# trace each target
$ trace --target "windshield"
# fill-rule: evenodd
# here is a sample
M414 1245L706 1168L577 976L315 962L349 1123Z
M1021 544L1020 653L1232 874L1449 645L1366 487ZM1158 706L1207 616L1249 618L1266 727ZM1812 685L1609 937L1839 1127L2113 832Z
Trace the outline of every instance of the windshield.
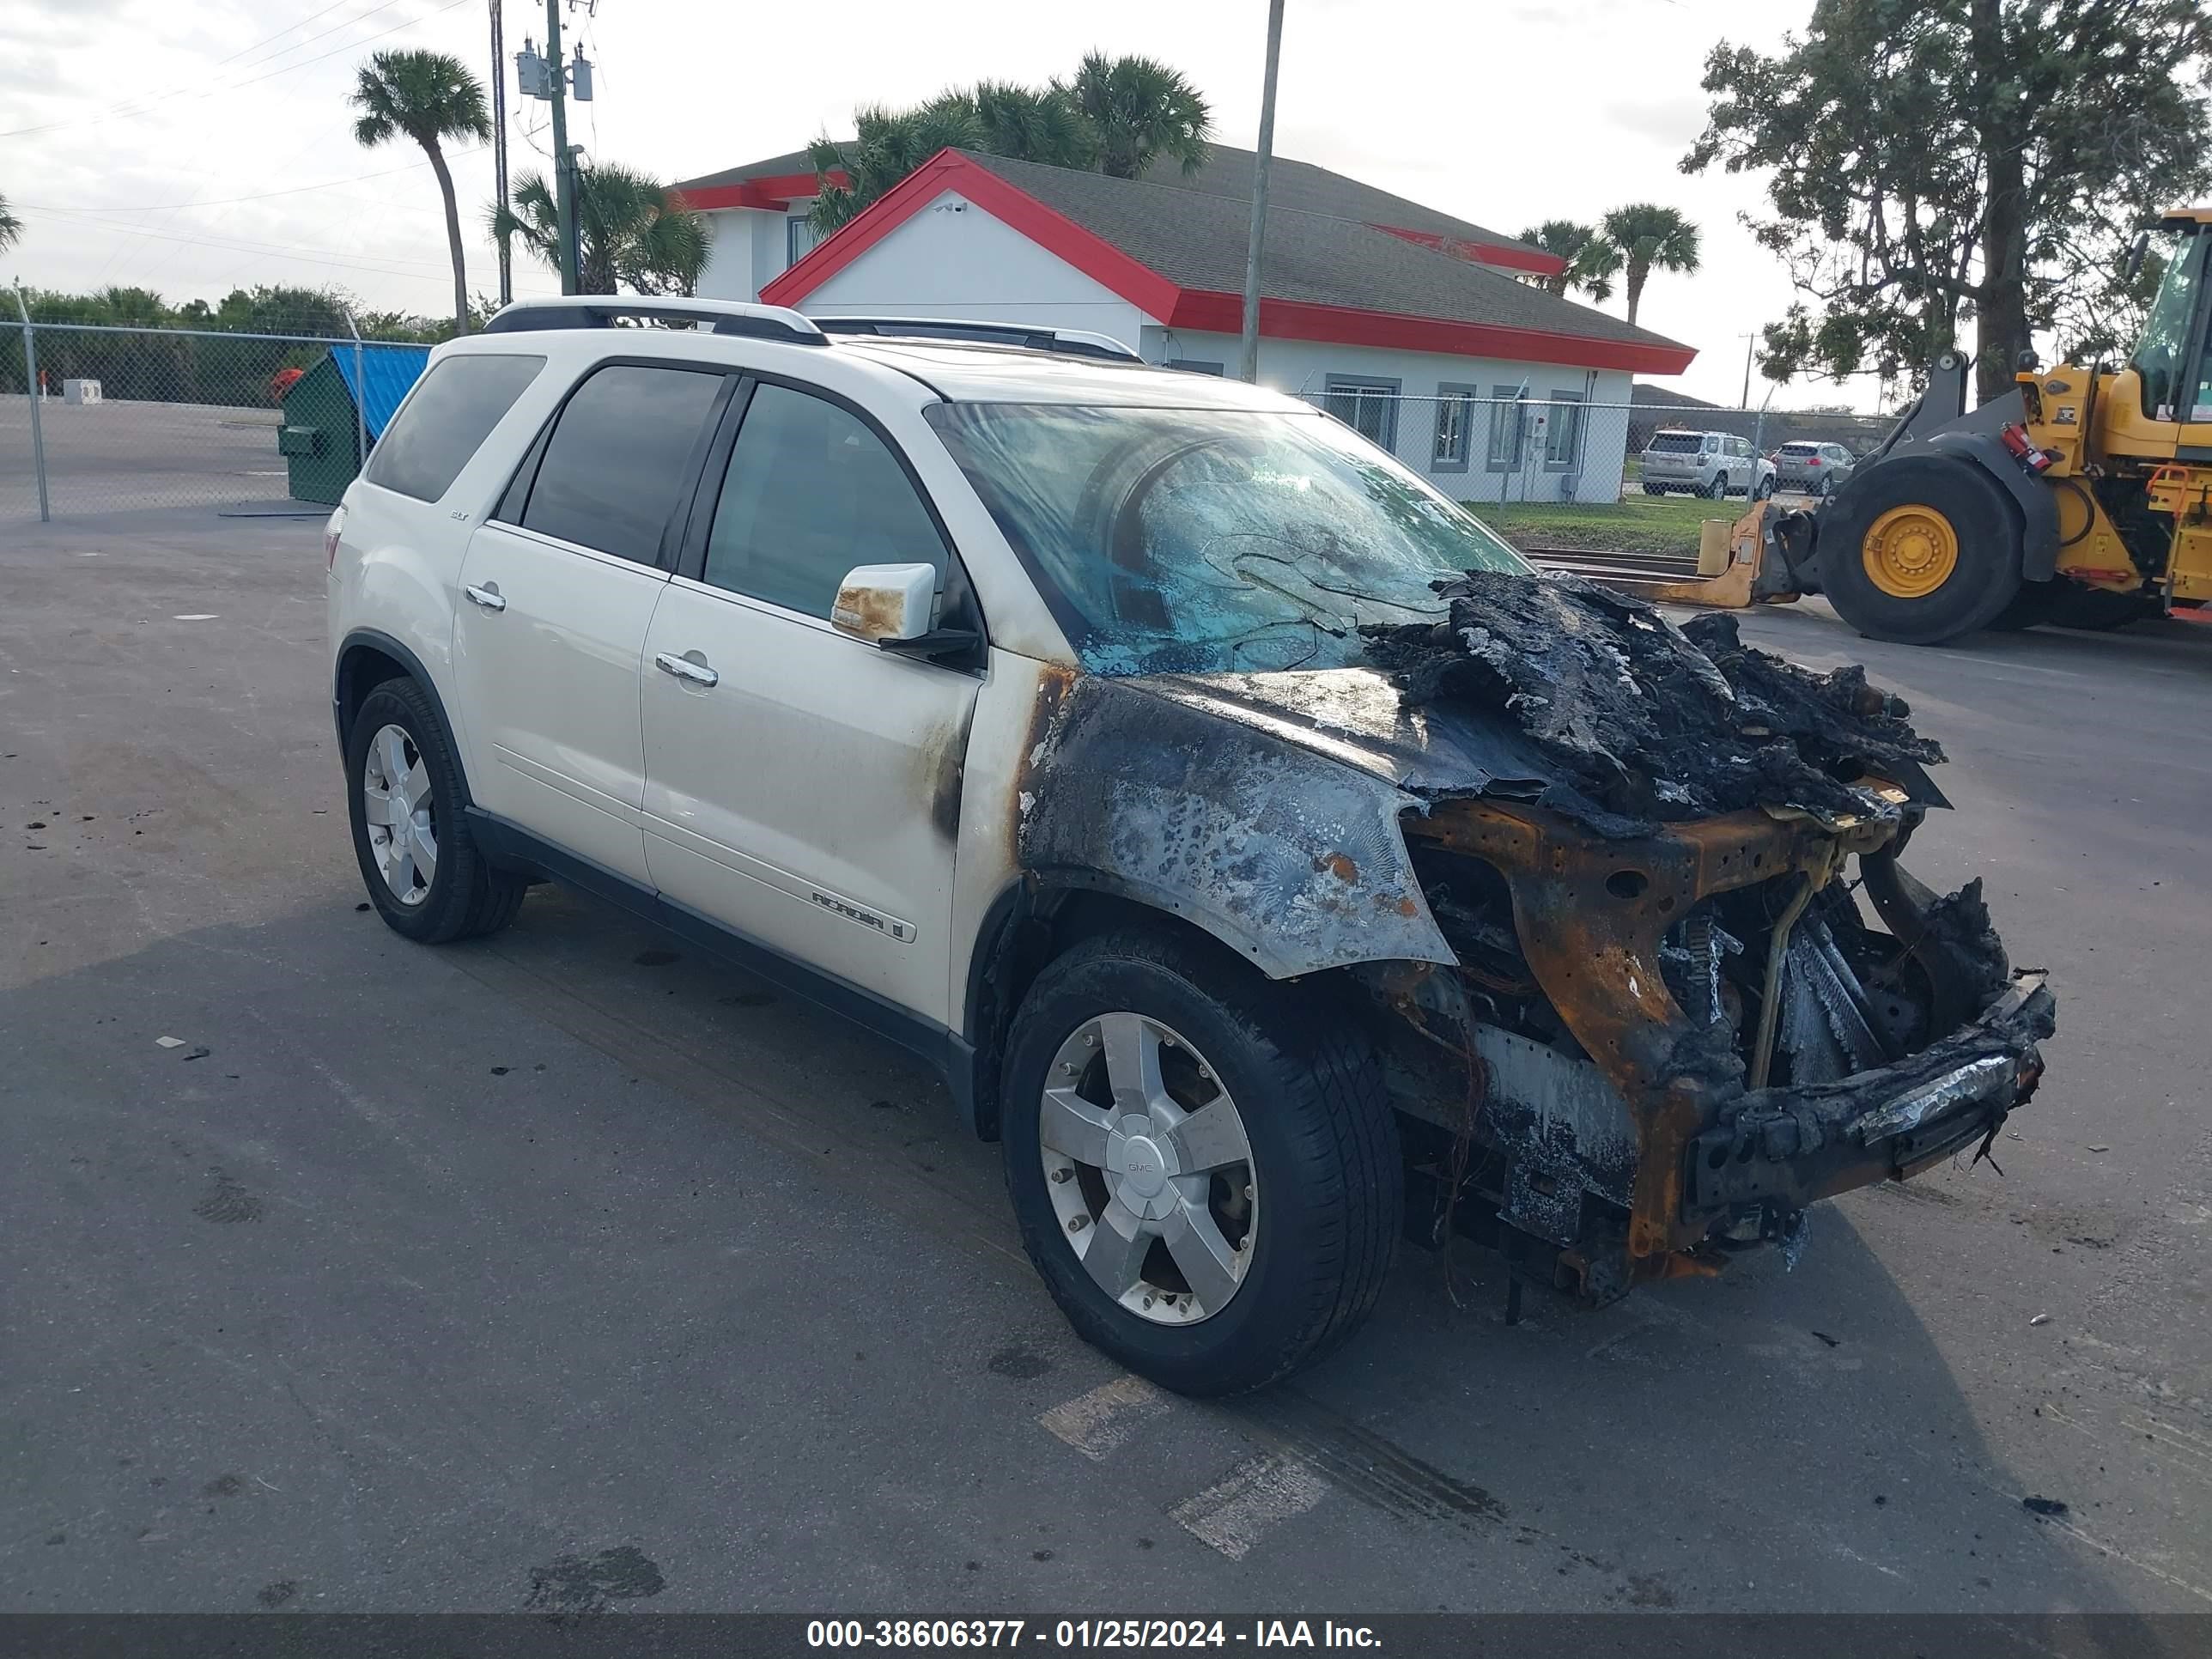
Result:
M1347 666L1361 660L1358 626L1439 617L1445 609L1431 585L1471 568L1528 572L1519 555L1468 513L1337 422L1316 413L943 403L927 415L1038 584L1086 670L1107 675Z
M2165 245L2163 277L2131 362L2141 376L2140 405L2144 414L2154 421L2171 421L2198 418L2180 406L2191 346L2191 326L2203 274L2203 235L2172 237Z
M1701 434L1662 432L1654 434L1648 447L1650 453L1693 454L1698 453L1703 441Z

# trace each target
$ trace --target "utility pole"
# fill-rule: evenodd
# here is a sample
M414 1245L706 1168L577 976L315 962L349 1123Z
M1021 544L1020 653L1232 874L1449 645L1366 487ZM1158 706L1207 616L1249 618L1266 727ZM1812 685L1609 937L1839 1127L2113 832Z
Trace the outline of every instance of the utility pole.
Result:
M505 87L507 71L503 47L502 0L489 0L490 39L492 64L493 142L496 206L502 216L509 209ZM502 307L513 301L511 239L502 234L498 239L498 296Z
M1748 393L1752 371L1753 344L1759 337L1755 332L1741 336L1746 341L1746 353L1742 388L1740 398L1739 408L1749 408Z
M566 67L560 32L560 0L547 0L549 88L551 107L551 128L554 144L560 263L562 294L572 295L579 293L576 212L573 157L568 143L565 106Z
M1262 104L1253 180L1250 227L1243 295L1239 376L1247 383L1256 383L1258 371L1260 284L1276 103L1279 51L1285 0L1270 0Z

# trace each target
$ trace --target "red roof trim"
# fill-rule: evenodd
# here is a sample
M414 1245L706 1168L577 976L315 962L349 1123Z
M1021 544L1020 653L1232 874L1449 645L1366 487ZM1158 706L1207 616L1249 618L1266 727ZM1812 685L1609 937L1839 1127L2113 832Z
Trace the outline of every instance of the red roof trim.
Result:
M1682 373L1695 356L1694 348L1609 340L1498 325L1466 323L1309 302L1263 299L1260 320L1261 337L1416 350L1462 356L1487 357L1667 375ZM1242 326L1242 295L1224 292L1184 289L1173 313L1164 319L1172 327L1215 333L1237 333Z
M1182 290L1109 242L1061 216L995 173L949 149L940 152L760 291L763 302L793 306L951 189L1149 313L1162 318L1173 309Z
M1566 268L1566 261L1558 256L1536 250L1499 244L1458 240L1437 233L1372 222L1370 228L1418 245L1429 247L1464 260L1546 276L1557 275Z
M744 208L783 210L793 200L814 197L818 191L818 175L810 172L780 175L766 175L725 185L692 188L680 192L687 204L695 210ZM840 167L828 174L832 184L849 185L849 176Z
M1235 334L1241 325L1241 295L1182 288L978 163L951 150L937 155L760 291L763 302L794 307L947 191L956 191L1168 326ZM1486 356L1660 374L1680 374L1695 356L1694 348L1600 339L1538 330L1450 321L1307 302L1265 300L1260 311L1262 337L1388 347L1465 356Z

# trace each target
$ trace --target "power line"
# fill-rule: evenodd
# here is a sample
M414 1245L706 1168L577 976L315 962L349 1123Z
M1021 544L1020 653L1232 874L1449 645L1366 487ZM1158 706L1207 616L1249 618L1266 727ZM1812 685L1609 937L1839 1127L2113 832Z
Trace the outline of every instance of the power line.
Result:
M428 157L403 166L309 185L234 198L131 206L65 206L27 203L19 205L58 213L133 213L231 205L318 191L421 169L428 166ZM473 154L486 147L474 144L450 153L455 157Z
M177 97L195 102L222 94L234 92L316 64L341 52L353 51L468 3L470 0L447 0L447 3L381 31L259 76L208 87L187 96L183 88L132 106L121 106L101 114L0 131L0 138L23 137L52 131L104 124L115 119L135 118ZM335 27L346 28L398 2L387 0L384 3ZM284 50L288 52L336 30L327 30Z
M379 274L434 280L425 273L443 272L450 276L450 263L390 259L346 259L330 257L331 250L316 250L198 235L180 236L136 226L101 223L76 219L51 210L25 210L74 228L95 228L112 234L135 235L167 241L221 248L229 251L296 258L343 269L374 270Z
M15 137L143 114L194 90L192 86L181 84L165 91L151 91L125 99L94 116L70 118L2 132L0 137ZM397 3L398 0L382 0L380 5L245 65L241 69L257 67L337 31L350 27ZM337 0L304 19L234 52L208 68L210 74L342 5L352 3L352 0ZM225 82L221 84L225 88L237 82Z

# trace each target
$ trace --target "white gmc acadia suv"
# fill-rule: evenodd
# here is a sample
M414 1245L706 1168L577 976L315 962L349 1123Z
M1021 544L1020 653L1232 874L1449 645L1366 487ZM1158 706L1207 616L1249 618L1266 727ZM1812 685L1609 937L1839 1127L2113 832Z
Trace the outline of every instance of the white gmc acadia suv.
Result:
M544 879L584 887L858 1021L940 1066L977 1134L1000 1140L1016 1217L1036 1268L1078 1331L1138 1372L1193 1394L1259 1388L1326 1351L1372 1308L1406 1214L1425 1240L1479 1223L1523 1273L1540 1250L1591 1300L1793 1229L1811 1198L1936 1158L2014 1100L1978 1047L2029 1039L1971 1028L1910 1058L1972 1079L1861 1138L1765 1134L1778 1089L1747 1093L1718 1061L1686 1078L1658 1068L1665 1055L1709 1052L1652 967L1744 1047L1781 886L1841 862L1828 830L1753 812L1624 840L1547 813L1554 771L1505 703L1420 700L1370 658L1362 627L1441 619L1440 581L1528 568L1471 516L1333 418L1284 395L1143 365L1114 343L1009 326L806 317L776 307L574 298L516 305L435 353L327 528L332 686L353 836L369 896L392 929L428 945L495 930ZM1921 1084L1903 1061L1800 1112L1808 1124ZM1823 908L1844 955L1870 973L1884 938ZM1853 848L1868 859L1904 817L1871 796ZM1810 1046L1777 1062L1802 1082L1823 1062ZM1976 980L1954 1000L1971 1012L1995 994Z

